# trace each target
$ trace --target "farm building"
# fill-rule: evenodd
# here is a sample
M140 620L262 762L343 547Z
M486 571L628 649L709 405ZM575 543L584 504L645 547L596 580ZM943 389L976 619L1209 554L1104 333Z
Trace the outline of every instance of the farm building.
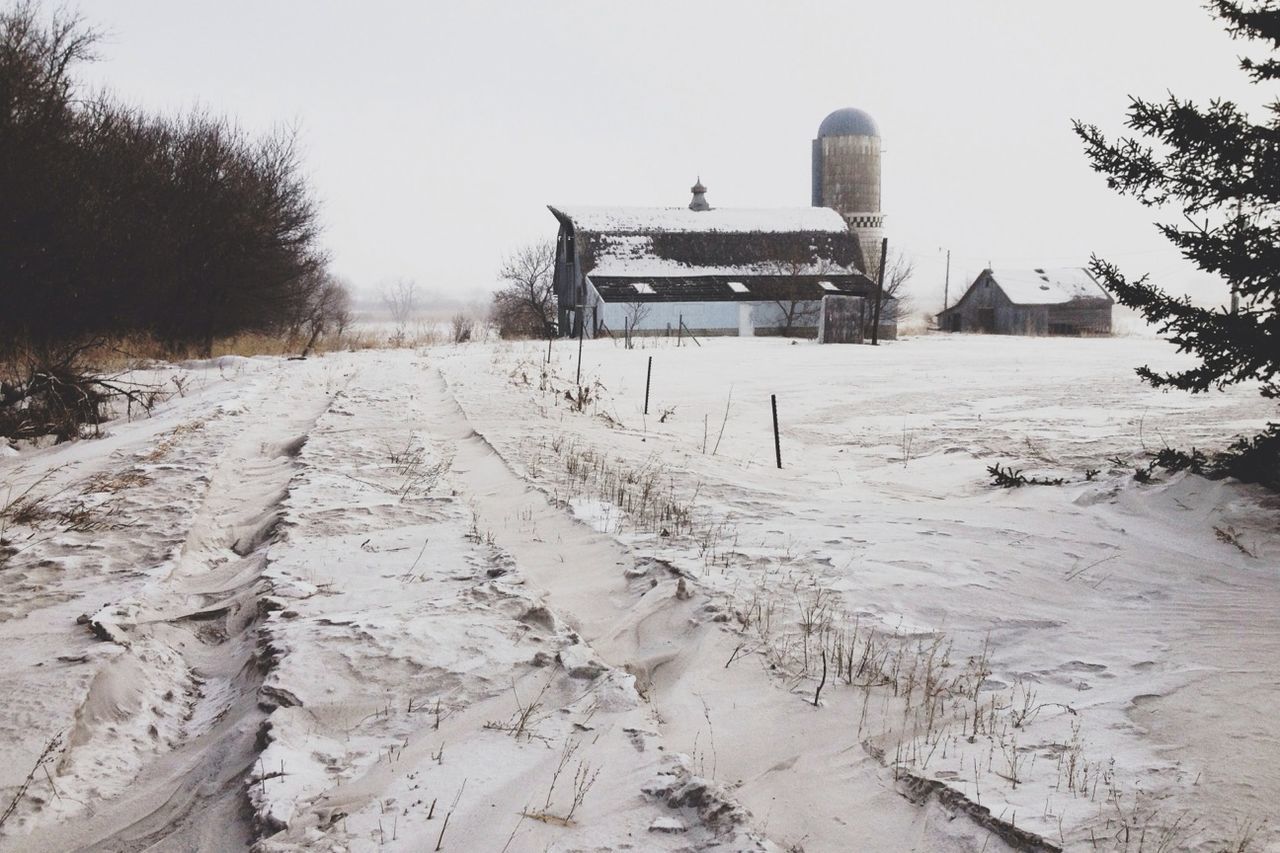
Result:
M559 223L554 280L561 334L664 334L683 325L695 334L816 336L824 296L868 297L871 305L877 290L873 280L879 269L883 216L880 211L880 135L874 120L862 110L847 108L830 113L823 121L812 144L812 207L789 209L712 209L700 180L690 189L694 196L687 208L549 207ZM892 300L883 300L879 338L893 338L897 330Z
M715 209L706 202L706 188L699 183L692 188L693 199L687 208L549 207L560 224L554 276L563 334L578 334L580 319L585 319L584 335L667 334L683 327L696 335L752 335L787 334L812 337L817 334L819 307L825 294L873 297L877 286L862 272L863 256L859 241L840 214L830 208L758 209ZM891 337L894 330L890 323L881 337Z
M1025 335L1110 335L1113 299L1084 268L1038 269L1021 271L984 270L957 303L938 315L938 325L943 331Z

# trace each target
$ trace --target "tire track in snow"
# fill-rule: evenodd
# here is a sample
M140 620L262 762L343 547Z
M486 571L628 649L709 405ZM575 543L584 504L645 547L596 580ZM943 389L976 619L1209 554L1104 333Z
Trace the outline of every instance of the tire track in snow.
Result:
M333 399L331 382L317 381L315 362L289 364L269 377L277 383L229 407L235 436L224 446L206 445L218 455L202 499L169 571L129 598L99 611L91 620L96 633L115 642L121 650L97 672L78 711L54 780L63 794L49 804L60 825L41 828L15 850L242 850L251 841L243 781L255 757L258 729L264 715L257 705L257 689L263 678L257 647L258 600L265 590L262 574L297 456L312 425ZM291 393L280 393L288 381Z
M440 407L442 389L406 352L355 355L364 368L360 378L315 428L288 504L288 541L275 551L269 575L277 582L263 630L278 658L263 692L279 702L269 718L260 782L251 788L265 851L380 849L414 851L433 848L449 813L447 850L663 850L730 849L760 853L778 850L753 836L742 812L720 788L697 778L690 767L662 751L653 710L636 692L634 676L606 666L526 579L522 566L494 544L487 530L473 526L466 498L477 471L457 458L484 444ZM568 761L572 749L579 781L602 770L583 808L567 814L565 780L554 791L558 761ZM518 698L537 705L521 735L506 723ZM435 473L418 487L405 488L406 457Z
M630 671L664 723L660 732L668 746L695 752L703 742L698 771L732 787L739 801L754 812L756 829L774 841L813 851L875 850L982 849L994 853L1011 848L966 819L953 822L958 813L931 798L914 805L897 792L876 761L846 744L834 744L821 726L809 732L803 718L814 709L778 684L763 668L725 665L737 652L729 635L718 628L707 596L679 597L680 576L637 564L636 557L610 536L598 532L549 501L548 495L519 476L473 424L437 368L428 381L439 417L437 430L456 441L455 470L465 474L463 481L482 524L545 593L549 604L580 632L606 663ZM833 710L852 722L858 717L851 701Z

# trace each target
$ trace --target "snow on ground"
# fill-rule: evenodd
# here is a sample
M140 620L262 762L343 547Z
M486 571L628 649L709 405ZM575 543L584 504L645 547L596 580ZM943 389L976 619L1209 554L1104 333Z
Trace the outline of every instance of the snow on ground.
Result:
M1168 847L1215 849L1251 833L1277 844L1270 818L1280 792L1273 704L1278 677L1275 499L1254 488L1178 475L1144 486L1131 476L1143 447L1221 445L1227 437L1257 428L1274 411L1249 388L1195 398L1144 389L1130 367L1178 363L1167 344L1139 339L1041 339L938 336L872 348L793 345L783 341L710 340L677 348L662 340L631 352L604 341L588 347L582 369L595 397L579 414L562 393L573 384L573 343L562 343L548 368L542 349L461 352L444 365L452 387L480 432L560 498L605 498L649 481L695 515L690 536L662 537L663 521L614 524L636 553L677 565L734 617L747 648L809 692L820 680L819 637L833 653L841 636L861 668L867 651L888 661L887 690L866 689L845 717L822 724L839 749L859 744L913 774L942 781L1011 822L1068 846L1096 838L1160 836ZM812 813L791 808L770 823L776 839L838 850L839 830L823 836ZM1072 481L1062 488L991 489L984 468L997 462ZM801 770L786 780L744 785L738 796L757 813L814 774ZM775 469L768 395L778 394L784 469ZM649 417L642 416L647 358L654 362ZM925 681L952 682L931 699L918 696ZM737 755L743 774L773 759ZM515 406L505 387L524 388L525 407ZM582 512L593 524L608 516L590 504Z
M185 389L148 420L112 423L105 438L0 458L2 495L48 494L38 526L6 529L16 551L0 564L0 638L9 664L0 676L0 806L16 803L0 829L0 850L243 849L256 839L261 850L776 850L1225 849L1280 850L1272 804L1280 799L1274 707L1280 673L1277 501L1256 488L1180 475L1135 482L1144 447L1215 446L1275 415L1249 388L1195 398L1144 389L1130 368L1178 363L1161 341L932 336L873 347L822 347L770 339L584 344L583 393L575 385L577 342L503 344L333 354L300 362L261 359L155 368L154 377ZM1069 481L1061 487L991 488L984 468L997 462ZM775 468L768 395L777 394L784 468ZM642 414L648 358L654 359L648 416Z

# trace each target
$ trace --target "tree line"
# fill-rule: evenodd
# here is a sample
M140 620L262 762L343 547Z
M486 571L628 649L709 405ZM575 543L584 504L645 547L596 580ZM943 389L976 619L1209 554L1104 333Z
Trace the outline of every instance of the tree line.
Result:
M31 1L0 10L0 349L28 348L36 351L81 344L85 339L145 333L174 350L208 354L216 338L249 331L292 332L312 339L330 322L344 318L348 299L341 285L329 275L318 241L317 205L302 175L295 133L286 129L255 138L225 118L198 111L179 116L153 115L121 102L107 92L88 94L75 78L76 68L93 59L98 35L78 17L60 13L44 19Z

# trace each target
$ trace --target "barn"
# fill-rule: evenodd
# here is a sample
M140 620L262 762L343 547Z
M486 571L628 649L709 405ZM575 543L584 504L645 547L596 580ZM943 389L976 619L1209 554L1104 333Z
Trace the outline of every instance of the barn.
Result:
M712 208L706 201L706 188L698 181L688 208L653 208L549 206L559 225L554 276L562 334L583 335L664 335L682 329L696 335L817 335L820 302L825 295L874 296L877 285L863 273L864 259L858 238L838 212L824 207L769 209ZM892 337L896 327L883 325L881 337Z
M975 332L1017 335L1107 335L1111 333L1113 299L1085 268L1037 269L1027 270L984 270L956 304L940 313L937 318L939 329L951 332Z

